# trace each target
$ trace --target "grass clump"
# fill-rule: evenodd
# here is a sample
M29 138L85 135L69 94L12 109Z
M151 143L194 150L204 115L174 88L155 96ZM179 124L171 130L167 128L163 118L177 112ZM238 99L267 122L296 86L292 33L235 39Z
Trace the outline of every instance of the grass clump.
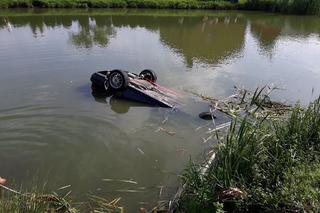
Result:
M55 192L49 193L42 192L35 189L30 192L19 192L8 187L0 184L0 213L6 213L10 212L19 213L42 213L46 212L55 213L76 213L81 212L96 213L100 212L111 213L119 213L124 211L123 207L117 206L121 198L114 199L111 202L101 197L91 195L88 202L84 202L74 205L70 197L71 190L63 196L59 195Z
M203 175L195 164L191 163L182 178L188 187L182 197L180 209L189 212L200 212L229 211L246 212L250 211L257 212L320 212L320 97L305 108L297 104L288 112L286 118L277 119L273 116L256 116L261 109L252 111L241 117L235 116L225 136L217 133L219 143L214 148L215 160L210 169Z

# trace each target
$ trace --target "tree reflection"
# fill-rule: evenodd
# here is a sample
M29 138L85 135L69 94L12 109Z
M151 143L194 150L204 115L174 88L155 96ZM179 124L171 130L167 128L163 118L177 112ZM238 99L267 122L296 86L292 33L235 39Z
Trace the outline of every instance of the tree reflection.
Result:
M71 17L73 16L53 16L49 15L51 16L13 16L9 18L8 19L13 26L18 27L22 27L29 26L35 38L39 35L37 34L43 34L45 30L45 28L53 28L57 27L62 26L65 28L70 28L72 24L72 21L76 19ZM4 21L0 22L0 27L1 27L6 24ZM1 20L5 20L4 18Z
M70 39L73 45L77 46L75 47L89 48L94 47L92 46L97 45L101 47L105 47L108 45L110 37L114 36L115 35L115 31L112 25L112 21L111 17L107 17L103 16L99 17L92 17L82 16L84 17L79 17L78 22L79 28L79 32L70 34Z
M96 45L102 47L108 46L110 39L116 35L116 28L125 27L136 28L140 27L159 34L161 42L182 56L186 62L187 66L192 67L195 61L205 63L216 64L225 59L239 55L244 47L246 30L249 29L249 31L258 42L259 46L263 51L272 55L276 42L284 36L289 37L297 37L302 38L315 34L320 35L320 19L308 16L303 17L274 15L254 14L228 13L224 14L216 13L209 16L157 16L138 14L120 15L78 15L74 16L66 15L50 15L39 14L23 16L14 16L7 18L13 27L22 27L29 26L35 38L39 34L43 35L46 29L61 27L70 30L69 37L72 45L81 48L91 48ZM8 23L3 16L0 20L0 28L7 28Z
M251 23L250 31L254 38L258 41L260 49L264 52L272 56L275 46L278 40L284 37L297 38L306 38L313 34L318 34L320 37L320 19L315 17L307 16L275 16L258 15L254 16L250 16L248 17Z
M210 17L206 16L202 18L194 18L190 17L178 18L174 21L161 23L160 31L161 41L165 44L174 49L179 53L183 55L188 66L192 67L195 60L199 60L211 64L219 63L219 61L240 52L244 45L244 39L246 24L245 20L241 19L239 20L236 16L216 17Z
M238 19L237 16L209 17L177 17L136 16L112 16L112 22L115 27L128 27L133 28L142 27L151 31L160 33L161 42L173 49L178 53L184 56L186 62L189 67L192 67L194 60L199 60L208 63L217 63L222 59L240 52L244 44L244 37L246 25L246 21L242 19Z
M251 31L252 35L256 38L259 43L259 47L266 53L269 53L270 55L271 56L275 46L276 42L276 40L280 37L281 33L281 28L277 27L279 26L274 26L266 24L265 22L258 21L251 23Z

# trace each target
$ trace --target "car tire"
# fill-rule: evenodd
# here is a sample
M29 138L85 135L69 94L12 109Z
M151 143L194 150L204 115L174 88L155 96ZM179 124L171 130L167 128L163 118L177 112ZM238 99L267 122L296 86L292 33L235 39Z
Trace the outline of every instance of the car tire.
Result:
M128 86L129 80L128 74L125 72L121 70L112 70L108 76L108 90L109 88L112 89L114 91L120 91L124 89Z
M146 80L150 82L155 83L157 80L157 76L155 72L153 70L149 69L144 69L146 70L141 71L139 75L140 78L144 80Z

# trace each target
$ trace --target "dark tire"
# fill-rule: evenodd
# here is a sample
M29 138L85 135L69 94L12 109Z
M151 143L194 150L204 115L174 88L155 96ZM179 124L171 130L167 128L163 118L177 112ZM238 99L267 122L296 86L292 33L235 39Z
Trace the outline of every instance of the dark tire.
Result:
M216 118L217 117L209 112L201 112L199 115L200 118L204 120L211 120Z
M139 75L140 78L148 81L154 83L157 81L157 76L155 72L153 70L149 69L144 69L146 70L141 71Z
M112 91L117 91L125 89L128 85L129 81L129 78L127 73L121 70L115 70L111 71L108 77L108 81L110 89L114 90Z

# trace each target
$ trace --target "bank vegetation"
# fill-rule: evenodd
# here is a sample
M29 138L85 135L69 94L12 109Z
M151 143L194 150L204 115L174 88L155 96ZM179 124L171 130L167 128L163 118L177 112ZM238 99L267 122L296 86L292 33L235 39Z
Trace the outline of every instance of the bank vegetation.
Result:
M243 105L245 98L239 98L239 107L233 104L233 100L228 100L221 109L230 113L232 120L229 128L225 131L213 131L209 132L215 135L218 141L212 150L216 157L208 170L204 175L197 164L191 162L183 176L183 180L187 187L182 196L180 203L179 211L184 212L320 212L320 97L306 107L297 104L293 107L270 101L269 97L263 94L262 90L257 90L251 99ZM212 103L218 103L213 98ZM249 93L242 93L243 97Z
M258 10L272 12L277 12L289 14L301 14L320 15L320 0L0 0L0 8L31 8L35 7L40 8L146 8L169 9L202 9L225 10Z

